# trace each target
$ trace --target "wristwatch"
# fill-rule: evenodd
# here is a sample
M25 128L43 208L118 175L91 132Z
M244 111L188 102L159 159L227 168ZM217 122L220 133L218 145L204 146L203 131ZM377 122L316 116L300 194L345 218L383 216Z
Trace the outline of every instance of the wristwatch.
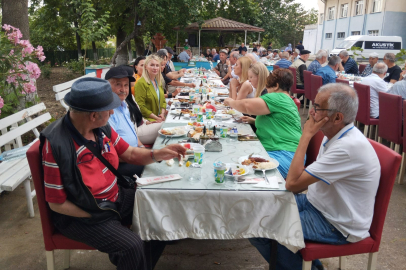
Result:
M157 161L154 156L154 152L153 154L154 150L151 150L150 155L153 161L157 163L161 163L163 161L161 160L162 161Z

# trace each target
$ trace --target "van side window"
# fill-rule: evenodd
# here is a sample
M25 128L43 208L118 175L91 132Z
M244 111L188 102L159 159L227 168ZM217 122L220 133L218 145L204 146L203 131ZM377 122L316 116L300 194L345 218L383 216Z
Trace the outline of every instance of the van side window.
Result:
M358 41L352 46L354 47L358 47L362 48L363 46L363 41Z

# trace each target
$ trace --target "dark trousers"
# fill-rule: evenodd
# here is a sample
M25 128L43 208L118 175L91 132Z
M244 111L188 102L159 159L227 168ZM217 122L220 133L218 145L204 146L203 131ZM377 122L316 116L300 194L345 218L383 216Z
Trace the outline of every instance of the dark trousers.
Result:
M125 163L121 163L120 161L119 165L118 169L117 169L120 174L124 176L133 177L134 173L135 174L139 177L141 177L141 175L144 169L144 166L131 164Z
M147 250L152 252L145 252L144 243L138 235L121 224L131 224L134 202L135 190L120 188L119 197L117 201L118 206L118 210L122 218L121 223L119 220L113 219L97 224L91 225L81 222L80 219L58 214L54 215L54 222L57 229L65 236L69 238L86 244L104 253L108 253L110 261L116 266L118 270L130 270L135 269L140 270L153 269L161 254L165 246L165 242L155 241L150 241L149 245L153 247Z

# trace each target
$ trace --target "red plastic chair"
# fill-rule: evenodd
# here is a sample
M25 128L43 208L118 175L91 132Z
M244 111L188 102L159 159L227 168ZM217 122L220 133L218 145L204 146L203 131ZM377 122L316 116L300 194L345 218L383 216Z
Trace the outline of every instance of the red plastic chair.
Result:
M349 80L341 79L337 78L336 81L336 83L343 83L349 85Z
M355 90L357 91L359 102L358 113L357 111L356 121L357 121L365 125L364 128L364 134L367 138L368 136L368 131L369 133L369 138L372 138L372 127L370 133L368 128L372 125L376 125L374 139L377 140L377 134L378 126L380 122L379 119L370 118L370 86L354 82L354 86Z
M401 166L399 174L398 182L399 184L403 184L403 180L405 172L406 162L406 135L405 137L406 131L406 100L404 100L403 103L403 143L403 149Z
M297 70L293 67L289 67L289 69L292 73L294 78L294 82L291 88L291 92L296 98L297 96L297 94L303 94L303 95L305 94L305 90L303 89L298 89L296 88L297 80L296 74Z
M299 99L293 96L291 96L291 97L296 105L298 109L299 115L300 113L300 106L301 104Z
M360 64L359 67L359 74L361 74L365 69L367 65L363 64Z
M309 110L310 110L312 106L311 93L311 78L312 72L310 71L305 70L303 75L304 77L304 104L303 111L302 113L304 114L306 107L307 100L309 100Z
M318 259L334 257L340 257L340 268L342 269L345 262L345 256L367 253L369 253L368 270L373 270L376 266L377 258L385 219L392 191L396 176L401 160L401 156L383 145L369 139L368 139L376 152L381 166L381 174L379 187L376 195L373 220L369 231L370 233L370 237L356 243L352 243L343 245L334 245L324 244L306 241L306 247L300 251L303 258L303 270L310 270L311 268L312 261Z
M274 70L281 68L277 65L273 65L273 70Z
M93 250L95 249L83 243L72 240L64 236L56 230L51 220L51 211L45 199L45 194L43 177L42 164L39 151L39 141L31 146L27 152L27 157L31 172L36 192L42 226L47 262L47 270L55 269L54 250L59 249L65 250L64 255L64 269L69 268L70 260L70 249L89 250Z
M311 74L311 92L310 99L314 105L314 101L316 96L318 92L318 90L323 84L322 77L320 76L315 75ZM309 108L308 117L310 114L310 109L312 108Z
M309 143L306 153L306 161L305 165L306 167L313 163L315 161L316 161L320 148L320 146L323 140L324 136L325 135L321 132L323 131L318 131L312 138Z
M402 98L401 96L385 93L379 92L379 121L378 142L382 143L382 138L383 138L391 142L390 148L393 149L395 143L395 152L399 153L400 145L402 142Z

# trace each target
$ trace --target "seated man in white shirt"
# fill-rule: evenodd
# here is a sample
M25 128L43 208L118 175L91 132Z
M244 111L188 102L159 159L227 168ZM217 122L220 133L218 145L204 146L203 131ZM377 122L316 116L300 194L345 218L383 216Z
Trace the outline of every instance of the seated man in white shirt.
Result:
M320 88L314 102L314 106L311 110L309 120L305 123L303 132L289 170L286 180L286 189L294 193L298 207L304 239L329 244L339 245L353 242L357 242L370 236L369 231L373 217L375 198L379 183L380 175L380 164L377 156L373 148L364 135L353 125L358 109L358 98L354 89L344 84L331 83ZM302 270L302 258L299 251L295 255L282 245L278 245L278 254L277 269ZM307 149L311 139L320 129L325 136L320 147L317 160L306 168L303 166ZM255 238L249 240L269 262L271 252L270 239ZM316 259L313 263L312 269L324 269L320 262ZM307 194L296 194L308 189Z
M387 69L388 71L388 66L384 63L378 63L374 65L372 70L372 74L364 78L361 83L370 86L370 118L379 119L379 92L384 92L385 94L388 90L388 84L383 79L386 75Z

